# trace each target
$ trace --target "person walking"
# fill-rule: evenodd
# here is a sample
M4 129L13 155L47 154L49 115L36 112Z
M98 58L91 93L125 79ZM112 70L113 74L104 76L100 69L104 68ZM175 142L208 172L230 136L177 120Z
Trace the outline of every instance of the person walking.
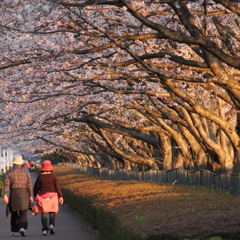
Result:
M64 202L62 193L57 176L52 172L53 168L50 160L45 160L42 164L41 172L35 182L33 190L34 197L36 201L35 212L41 212L42 231L43 235L47 235L48 231L50 231L50 234L55 234L54 228L55 226L55 217L59 210L59 203L62 204ZM49 222L48 220L49 217Z
M30 172L30 170L33 165L34 164L30 161L32 160L28 160L25 165L26 165L26 167Z
M18 154L13 157L13 167L7 171L4 183L4 201L7 205L8 212L11 213L11 226L12 236L17 236L19 232L22 236L26 236L26 231L28 227L27 211L30 206L30 203L33 202L32 194L33 194L31 179L30 175L28 171L22 167L24 161L21 155Z

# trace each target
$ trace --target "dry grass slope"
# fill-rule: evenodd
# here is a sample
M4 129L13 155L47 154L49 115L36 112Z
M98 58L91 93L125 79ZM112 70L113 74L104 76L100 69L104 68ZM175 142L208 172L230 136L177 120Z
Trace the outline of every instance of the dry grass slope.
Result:
M126 181L120 181L105 179L101 179L97 177L75 171L65 167L55 166L54 171L58 176L65 194L71 193L71 197L66 201L70 204L72 196L78 196L74 201L75 210L83 214L83 208L88 208L92 215L88 217L92 223L101 233L105 239L116 240L122 238L121 231L126 231L126 235L130 237L124 240L131 239L153 240L162 239L230 239L240 239L240 197L227 194L205 188L178 185L177 183L173 186L167 184L148 182ZM110 223L115 221L120 228L113 227L114 230L120 233L113 238L107 236L107 228L104 233L103 227L98 229L99 220L94 221L93 218L100 218L100 214L104 215L106 219L108 215ZM85 205L78 205L78 201L83 203L88 198L90 206L98 212L96 213ZM101 221L107 221L103 217Z

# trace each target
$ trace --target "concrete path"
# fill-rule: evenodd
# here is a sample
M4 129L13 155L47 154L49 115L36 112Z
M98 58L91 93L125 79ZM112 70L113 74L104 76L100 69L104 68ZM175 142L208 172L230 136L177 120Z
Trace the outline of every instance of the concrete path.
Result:
M63 204L60 207L60 211L56 217L55 224L56 224L55 229L56 234L52 235L48 234L47 236L42 236L41 223L41 218L39 213L37 216L33 216L29 210L28 212L28 224L27 237L28 239L39 240L47 239L52 240L67 240L65 239L74 240L99 240L100 238L96 236L94 230L85 222L80 219L70 208ZM10 236L11 231L10 230L10 223L11 222L6 222L6 217L5 213L6 209L6 205L1 197L0 200L0 240L6 240L16 238ZM32 180L33 186L34 184L38 173L33 172L31 174ZM8 220L10 221L10 215ZM18 238L22 238L19 235Z

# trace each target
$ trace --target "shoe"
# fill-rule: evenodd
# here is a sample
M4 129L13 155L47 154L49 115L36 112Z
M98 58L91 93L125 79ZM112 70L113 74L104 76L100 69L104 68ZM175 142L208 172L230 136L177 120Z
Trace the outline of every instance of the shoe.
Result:
M18 236L18 232L13 232L12 231L11 236L16 237Z
M50 232L50 234L55 234L54 227L55 226L51 225L49 226Z
M22 237L26 237L25 229L23 228L21 228L20 231L19 231Z
M47 230L43 231L42 235L46 236L47 235L47 231L45 231Z

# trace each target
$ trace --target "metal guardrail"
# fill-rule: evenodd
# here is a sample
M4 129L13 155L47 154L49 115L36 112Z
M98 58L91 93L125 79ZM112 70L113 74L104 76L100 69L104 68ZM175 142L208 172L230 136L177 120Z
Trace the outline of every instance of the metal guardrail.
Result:
M0 146L0 175L1 175L7 171L12 165L13 155L13 151L9 148L1 148Z

